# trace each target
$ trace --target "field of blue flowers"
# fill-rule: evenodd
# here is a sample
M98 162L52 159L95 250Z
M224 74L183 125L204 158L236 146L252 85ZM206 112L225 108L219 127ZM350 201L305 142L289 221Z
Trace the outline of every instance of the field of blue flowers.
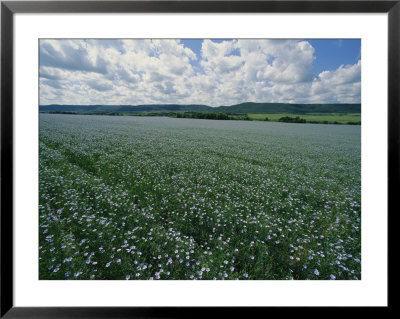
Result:
M145 280L189 280L194 279L213 280L347 279L361 279L361 126L340 125L296 124L265 122L200 120L153 117L132 117L40 114L39 171L39 279L112 280L138 279Z

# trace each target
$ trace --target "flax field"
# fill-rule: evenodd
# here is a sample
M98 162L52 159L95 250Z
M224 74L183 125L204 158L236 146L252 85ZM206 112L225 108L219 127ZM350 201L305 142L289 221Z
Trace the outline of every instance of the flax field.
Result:
M150 117L40 114L39 173L39 279L50 280L333 280L361 280L361 127L356 125L330 125L243 121L227 121Z

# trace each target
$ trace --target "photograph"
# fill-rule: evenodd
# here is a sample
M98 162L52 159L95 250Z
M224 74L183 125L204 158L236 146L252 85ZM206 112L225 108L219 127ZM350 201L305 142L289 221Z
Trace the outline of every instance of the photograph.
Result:
M361 280L361 38L355 38L104 38L39 38L38 43L39 137L38 280L353 280Z

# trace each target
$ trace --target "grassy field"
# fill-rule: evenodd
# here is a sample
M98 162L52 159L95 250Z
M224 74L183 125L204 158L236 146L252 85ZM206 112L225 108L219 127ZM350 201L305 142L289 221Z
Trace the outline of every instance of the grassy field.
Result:
M287 113L281 113L277 114L247 114L251 120L260 120L264 121L267 116L270 121L277 121L281 118L286 116L293 117L299 116L301 118L306 120L307 122L312 121L322 122L327 121L330 123L336 122L342 124L346 124L350 122L361 122L361 113L346 113L342 114L338 113L324 114L315 114L311 113L302 115L299 115Z
M361 279L361 175L360 126L346 125L293 124L270 122L224 121L147 117L130 117L40 114L39 170L39 279L204 279L208 280L295 279Z

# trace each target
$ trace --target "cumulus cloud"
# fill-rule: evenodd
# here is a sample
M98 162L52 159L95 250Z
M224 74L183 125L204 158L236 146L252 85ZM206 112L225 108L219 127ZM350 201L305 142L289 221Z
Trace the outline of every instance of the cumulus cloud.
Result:
M343 65L335 70L327 70L317 74L312 73L315 50L308 41L290 40L236 40L216 41L204 39L201 44L201 49L196 53L179 40L160 40L142 39L130 40L111 39L107 40L40 40L40 104L151 104L155 103L204 104L213 106L234 104L248 101L261 102L312 103L359 103L361 98L361 61L353 65Z
M112 89L113 89L113 85L110 83L106 81L90 80L89 80L85 83L87 83L89 87L98 91L108 91Z
M359 103L361 99L361 60L359 60L357 64L351 65L341 65L337 70L321 72L316 79L312 82L311 93L311 98L319 97L320 100L324 102L347 103Z
M258 80L263 80L275 84L292 84L309 81L312 79L311 69L314 58L314 49L307 41L279 40L240 40L238 45L243 47L242 51L245 58L248 55L254 58L258 56L258 63L252 67L257 67L256 75Z
M90 54L90 51L85 41L57 40L42 40L40 47L40 62L42 66L55 67L67 70L102 73L106 73L107 62L99 55L94 56Z

